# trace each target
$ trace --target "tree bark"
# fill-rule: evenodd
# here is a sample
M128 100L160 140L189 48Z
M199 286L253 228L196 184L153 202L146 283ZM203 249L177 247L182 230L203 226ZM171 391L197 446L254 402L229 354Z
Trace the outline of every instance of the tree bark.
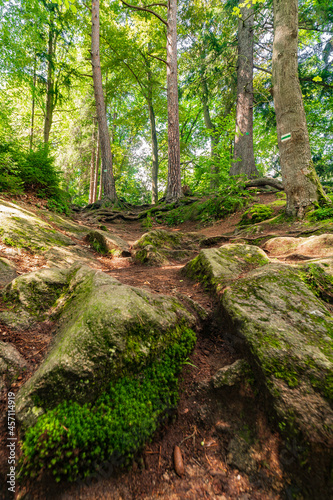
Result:
M230 170L230 175L239 175L243 174L250 178L259 175L255 165L253 146L253 37L254 9L251 3L249 8L241 7L241 17L238 23L238 56L237 79L237 96L236 119L236 131L234 149L234 162Z
M148 83L147 94L146 98L148 106L151 132L152 158L152 204L156 204L158 200L158 169L159 165L158 160L158 146L155 115L153 105L153 94L152 77L151 72L149 66L147 75L148 77Z
M168 179L166 200L169 202L178 199L183 196L181 185L180 150L179 127L178 89L177 72L177 0L168 0L167 19L167 91L168 113Z
M102 84L102 78L100 62L99 41L99 32L100 28L99 15L99 0L92 0L92 33L91 54L91 58L93 73L93 78L95 99L98 123L102 164L102 177L104 197L113 203L116 202L117 198L113 173L112 157L109 132L106 113Z
M96 143L97 147L96 148L95 165L94 172L95 174L94 183L93 202L96 202L97 198L98 177L99 172L100 154L100 153L99 132L97 128L97 139Z
M92 134L91 155L90 176L89 202L89 204L93 203L94 202L93 197L94 199L95 185L94 186L95 179L95 167L96 145L96 136L95 119L93 119L93 130Z
M216 131L215 126L211 119L210 114L208 103L208 90L206 81L203 78L201 81L202 92L202 96L201 100L203 108L203 112L205 125L208 130L210 135L211 155L212 164L211 169L210 188L215 191L218 187L219 183L218 177L219 171L218 162L217 164L216 146L218 145L219 139L216 135Z
M44 125L44 142L46 145L49 141L50 132L52 124L54 105L54 82L53 73L54 59L56 44L54 33L53 25L51 20L49 27L48 49L47 56L48 63L47 64L47 82L46 105Z
M302 218L307 207L318 201L329 201L324 193L314 168L312 160L305 114L298 74L298 0L274 0L274 35L272 69L273 93L277 124L277 130L282 179L287 198L286 214Z
M36 54L34 59L33 80L32 98L31 117L31 124L30 129L29 148L31 152L33 148L34 125L35 111L35 97L36 77Z

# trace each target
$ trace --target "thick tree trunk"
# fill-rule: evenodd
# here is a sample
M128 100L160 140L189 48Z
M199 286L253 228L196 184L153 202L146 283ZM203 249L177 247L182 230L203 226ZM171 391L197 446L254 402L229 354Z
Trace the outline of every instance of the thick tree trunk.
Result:
M48 48L47 59L48 59L47 70L47 82L46 105L44 125L44 142L46 145L49 141L50 132L52 124L54 105L54 85L53 70L55 50L55 43L54 32L53 27L51 22L49 28Z
M276 114L278 142L280 155L281 172L285 191L287 196L287 206L286 211L290 215L302 218L306 208L315 202L322 200L327 200L315 171L312 160L305 114L298 76L298 0L274 0L274 35L272 69L274 102Z
M110 138L106 114L102 83L102 78L100 62L99 41L99 31L100 27L99 16L99 0L92 0L92 33L91 58L93 73L93 78L95 99L99 131L102 163L102 177L104 197L114 203L117 199L115 187L115 182L113 174L112 156L110 142Z
M212 164L211 169L210 188L215 191L218 187L219 183L218 177L219 173L219 169L217 159L216 150L219 140L220 139L216 136L215 127L211 119L210 114L208 103L208 90L206 81L203 78L201 81L202 92L202 96L201 100L203 108L203 112L205 125L210 134L211 156Z
M168 112L168 180L166 200L169 202L178 199L183 196L181 186L180 150L179 127L178 89L177 72L177 0L168 0L167 21L167 90Z
M234 162L230 170L230 175L239 175L243 174L250 178L259 175L255 165L253 146L253 21L253 17L254 9L252 5L248 8L243 6L241 9L241 17L238 24L238 57L237 80L237 96L236 119L236 130L234 150Z

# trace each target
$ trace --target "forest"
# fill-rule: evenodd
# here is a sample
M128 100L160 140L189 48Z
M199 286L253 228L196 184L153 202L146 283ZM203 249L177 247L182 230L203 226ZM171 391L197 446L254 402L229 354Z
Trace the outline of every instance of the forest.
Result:
M118 1L85 3L40 1L1 2L1 165L0 190L15 193L34 187L40 196L49 196L51 205L61 208L65 201L81 205L103 198L117 197L133 204L155 203L164 196L177 199L181 192L181 185L198 196L222 193L239 181L236 176L280 178L289 175L281 162L288 162L279 151L278 139L291 132L294 118L276 116L276 109L290 106L292 101L298 109L288 111L299 115L308 149L306 163L311 161L321 181L330 186L332 165L332 5L323 1L300 1L298 19L295 13L281 12L280 24L298 32L298 40L282 31L274 49L273 6L271 2L205 1L184 2L158 3L152 7ZM282 43L299 53L291 68L278 64L278 53ZM280 147L288 146L288 139Z
M0 0L0 498L22 500L138 500L200 499L225 500L330 500L333 492L333 3L321 0Z

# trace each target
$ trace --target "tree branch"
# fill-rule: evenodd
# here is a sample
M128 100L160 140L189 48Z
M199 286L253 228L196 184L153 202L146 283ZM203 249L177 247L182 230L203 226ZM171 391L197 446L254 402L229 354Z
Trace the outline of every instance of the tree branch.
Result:
M272 72L271 71L264 68L259 67L255 65L253 65L254 68L261 71L265 72L271 75L272 75Z
M266 177L268 178L259 178L251 180L245 182L245 187L259 187L267 185L272 187L280 191L284 190L283 183L275 179Z
M156 59L162 62L167 65L169 64L163 59L157 56L147 53L147 55Z
M126 6L132 9L140 11L148 12L154 15L155 16L162 22L167 26L168 25L167 21L154 11L145 7L136 6L129 4L123 0L120 1Z
M318 85L323 86L323 87L328 89L333 90L333 85L328 84L322 81L314 81L312 78L308 77L299 78L301 79L299 80L303 82L309 82Z

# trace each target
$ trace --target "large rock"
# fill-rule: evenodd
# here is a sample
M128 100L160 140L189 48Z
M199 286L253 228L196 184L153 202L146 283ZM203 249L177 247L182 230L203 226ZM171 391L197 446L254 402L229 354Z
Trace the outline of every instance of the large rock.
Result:
M281 429L300 439L299 443L309 443L310 450L318 452L323 460L328 462L332 458L333 442L333 318L322 302L304 282L304 272L283 264L269 263L267 258L261 257L261 250L253 246L252 255L257 255L256 263L250 256L244 258L248 248L236 245L227 245L216 251L202 251L199 256L186 266L185 272L212 287L218 297L225 328L229 332L231 341L249 360L259 383L264 385L271 398ZM310 462L312 457L308 454L306 458Z
M48 270L52 275L44 274L45 279L41 284L41 273L32 273L24 278L27 282L18 284L19 279L14 281L12 287L8 292L21 303L21 307L36 312L31 291L37 289L44 290L45 297L44 310L52 306L53 317L58 317L58 329L51 349L46 359L29 381L19 391L17 399L17 418L26 425L32 425L41 413L66 399L82 403L94 400L109 384L111 380L127 373L138 373L140 369L180 338L183 329L194 325L195 319L176 298L158 296L136 288L124 285L104 273L95 271L85 266L75 266L67 271ZM40 304L40 298L38 294L36 302Z
M198 251L200 247L200 242L205 239L203 236L197 233L185 233L166 231L161 229L157 229L144 234L139 240L134 243L133 248L133 255L135 260L141 263L145 263L153 265L162 265L167 263L171 260L183 260L192 255L193 257L193 252Z
M27 369L27 363L17 350L12 344L0 341L0 392L2 392L5 387L13 382L23 371Z
M322 234L318 236L316 235L305 238L282 237L272 238L264 244L263 249L268 252L270 256L292 259L302 259L325 258L333 256L333 234Z
M4 286L13 280L17 275L16 269L13 263L7 259L5 258L0 258L0 287Z
M54 246L66 246L75 244L70 238L58 231L42 220L33 213L14 204L0 200L0 239L7 245L19 248L21 247L29 250L33 253L41 253Z
M94 250L99 251L102 249L102 253L106 253L110 252L116 255L123 256L129 256L130 254L129 244L124 240L118 236L106 231L98 230L99 231L93 230L90 227L77 223L69 218L64 216L48 212L44 212L40 211L41 215L53 224L67 235L80 240L88 240Z
M43 268L35 272L26 274L17 278L7 285L3 292L3 301L11 306L10 310L0 311L0 320L15 329L26 329L37 320L42 320L46 318L47 312L63 292L68 289L68 271L55 268Z
M183 273L192 278L198 279L208 287L214 287L217 292L229 282L241 277L244 273L249 271L257 267L265 265L270 262L264 251L259 248L252 245L232 244L227 244L218 249L214 248L201 250L198 256L187 264L183 270Z

